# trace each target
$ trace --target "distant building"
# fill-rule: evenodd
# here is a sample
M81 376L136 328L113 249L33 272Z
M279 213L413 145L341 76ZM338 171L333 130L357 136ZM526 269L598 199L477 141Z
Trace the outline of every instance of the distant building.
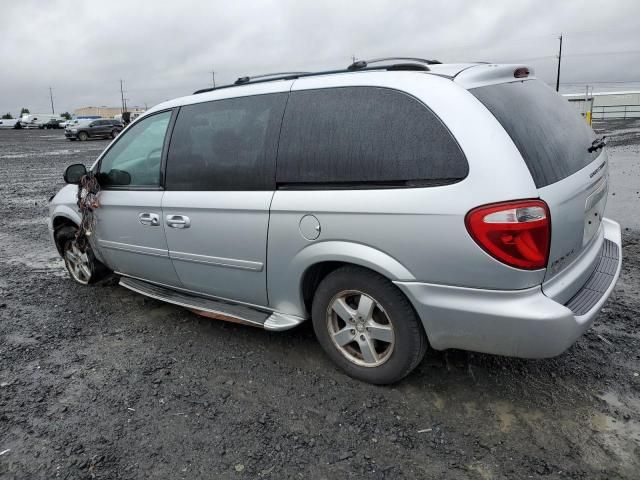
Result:
M83 116L99 116L103 118L114 118L117 116L121 115L121 107L108 107L104 106L98 107L89 106L80 108L74 110L74 116L78 117ZM132 117L137 116L144 112L146 110L144 108L136 107L132 107L128 109L132 114Z
M591 92L587 95L586 93L564 94L563 96L584 116L586 116L586 112L590 112L589 116L594 119L613 118L636 118L640 117L640 91L616 91L612 92Z

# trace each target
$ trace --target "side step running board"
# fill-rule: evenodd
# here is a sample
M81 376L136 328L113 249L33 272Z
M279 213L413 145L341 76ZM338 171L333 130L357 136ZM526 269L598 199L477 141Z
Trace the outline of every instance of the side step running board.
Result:
M236 323L241 323L263 328L267 330L278 331L290 329L298 325L305 320L302 318L277 312L270 312L247 306L195 295L183 292L129 277L121 277L119 284L124 287L135 292L155 299L187 308L200 315Z

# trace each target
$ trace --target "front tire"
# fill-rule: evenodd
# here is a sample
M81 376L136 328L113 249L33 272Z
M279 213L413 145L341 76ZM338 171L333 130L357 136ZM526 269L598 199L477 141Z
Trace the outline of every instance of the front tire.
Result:
M77 228L70 226L65 226L56 232L56 243L65 263L65 266L72 280L82 285L88 285L99 281L107 277L110 273L107 267L98 260L95 256L89 244L82 252L76 241L76 236Z
M81 141L86 141L88 138L88 134L85 132L79 132L77 136L77 139Z
M312 308L312 321L318 341L332 360L351 377L375 384L391 384L405 377L418 365L424 356L428 344L425 332L410 303L403 293L385 277L364 268L353 266L346 266L333 271L322 280L315 293Z

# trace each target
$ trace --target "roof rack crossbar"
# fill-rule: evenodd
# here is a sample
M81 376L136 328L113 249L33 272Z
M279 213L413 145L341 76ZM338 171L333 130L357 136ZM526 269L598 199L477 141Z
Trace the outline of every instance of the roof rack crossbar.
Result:
M441 64L441 62L437 60L430 59L426 59L411 57L386 57L384 58L379 58L368 60L359 60L349 65L348 70L358 70L364 68L373 63L377 63L397 60L413 62L428 65Z

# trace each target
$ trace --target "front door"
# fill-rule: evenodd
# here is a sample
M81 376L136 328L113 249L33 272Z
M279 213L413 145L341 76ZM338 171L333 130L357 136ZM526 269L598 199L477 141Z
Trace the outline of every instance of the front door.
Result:
M172 112L166 111L148 117L135 124L116 140L99 162L99 179L102 189L99 197L100 207L96 209L96 234L97 246L111 268L119 273L167 285L180 286L168 254L161 208L163 192L161 185L161 161L165 139Z
M278 135L287 93L274 93L214 101L181 107L175 123L167 159L166 191L163 198L162 207L169 253L178 276L185 288L194 291L241 302L264 306L268 305L266 278L267 237L270 205L275 186L275 160Z

